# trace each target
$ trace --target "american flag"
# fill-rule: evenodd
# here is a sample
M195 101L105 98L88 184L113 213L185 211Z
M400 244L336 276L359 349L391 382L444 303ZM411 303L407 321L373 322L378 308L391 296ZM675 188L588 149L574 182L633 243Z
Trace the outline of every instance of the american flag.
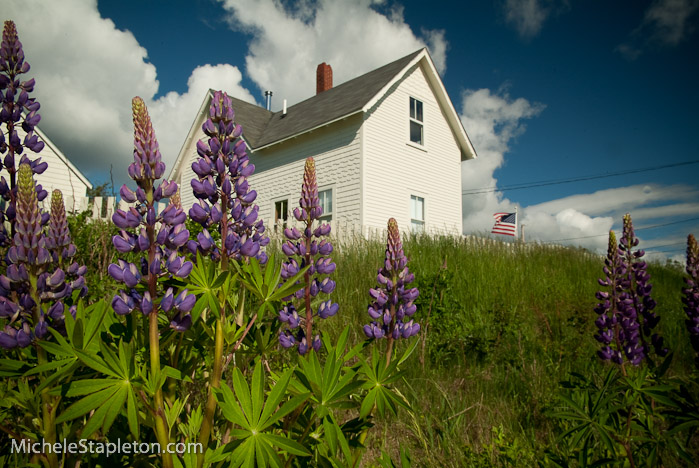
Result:
M496 221L494 226L491 232L497 234L501 234L505 235L516 236L517 224L516 215L518 214L516 213L497 213L493 215Z

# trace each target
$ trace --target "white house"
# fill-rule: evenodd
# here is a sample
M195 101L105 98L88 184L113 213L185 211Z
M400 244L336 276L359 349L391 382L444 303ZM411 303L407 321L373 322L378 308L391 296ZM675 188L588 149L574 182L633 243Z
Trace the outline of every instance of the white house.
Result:
M332 87L332 69L324 63L317 66L317 95L276 113L232 97L237 123L242 125L249 156L257 169L248 181L258 194L257 202L266 225L285 222L299 200L305 159L310 156L315 159L320 196L325 218L341 230L350 228L364 232L385 229L388 218L395 217L402 230L462 233L461 161L477 157L475 151L448 96L427 50L422 49L405 57L337 86ZM206 137L200 128L207 117L212 95L211 90L205 98L169 176L180 184L183 207L188 210L195 201L189 181L196 176L190 166L197 157L196 141Z
M37 125L33 131L44 143L44 147L38 154L25 149L30 159L34 160L40 157L42 162L46 162L49 167L41 174L34 176L35 180L49 193L44 203L50 203L50 195L55 188L62 192L67 211L78 211L87 208L87 189L93 187L90 182L70 161L61 151L43 132ZM26 134L20 126L17 131L22 142ZM0 173L9 183L9 175L4 168ZM16 158L15 165L19 164L21 156Z

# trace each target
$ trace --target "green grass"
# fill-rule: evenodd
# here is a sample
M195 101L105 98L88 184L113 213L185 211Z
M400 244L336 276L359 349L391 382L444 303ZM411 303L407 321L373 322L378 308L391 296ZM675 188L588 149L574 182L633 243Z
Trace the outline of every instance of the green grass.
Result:
M398 461L401 446L409 449L415 466L456 467L533 466L542 459L544 450L556 444L557 428L548 413L556 402L560 382L572 372L587 374L602 372L604 366L596 357L597 343L594 339L597 280L602 274L603 258L580 249L514 245L484 240L421 236L405 239L404 248L419 288L418 311L414 317L424 327L416 339L422 340L410 360L409 371L399 390L410 400L415 410L413 417L404 411L398 418L379 420L369 439L371 449L365 458L367 464L379 457L382 448ZM369 301L368 289L375 286L376 272L383 262L384 242L359 239L336 241L333 258L338 266L334 277L338 285L331 298L341 305L340 313L320 326L335 336L347 325L351 326L350 343L364 341L362 326L370 320L366 312ZM692 353L684 323L681 296L683 271L652 263L649 267L660 322L658 329L675 355L670 373L685 376L693 369ZM106 264L113 261L111 245L102 245L112 235L93 225L77 236L80 258L93 271L106 271ZM90 277L88 283L110 298L118 286L105 274ZM278 240L267 248L280 261ZM399 343L399 353L407 343Z
M597 343L594 339L597 280L602 274L602 258L580 249L547 247L538 245L516 246L501 243L421 236L406 239L404 248L421 293L415 318L424 326L418 339L424 340L411 358L411 366L401 390L411 401L415 410L414 419L406 413L396 419L380 421L373 438L372 456L379 456L381 447L397 459L400 447L407 447L419 466L531 466L543 457L543 450L555 443L556 428L547 413L554 405L560 382L573 371L583 373L599 372L604 366L596 357ZM325 324L329 331L337 333L349 322L359 341L364 338L360 327L367 322L368 289L374 285L374 277L383 257L383 242L364 242L338 246L334 254L337 265L335 300L342 305L338 318ZM676 355L671 372L686 375L693 365L681 304L682 271L658 265L649 265L654 296L658 304L656 311L662 318L658 328Z

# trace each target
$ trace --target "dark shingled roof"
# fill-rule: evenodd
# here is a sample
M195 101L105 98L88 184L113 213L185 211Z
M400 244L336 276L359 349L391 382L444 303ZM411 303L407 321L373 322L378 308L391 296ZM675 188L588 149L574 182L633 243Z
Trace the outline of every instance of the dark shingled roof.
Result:
M282 116L282 111L272 113L261 107L231 97L236 114L236 122L243 126L243 136L248 144L253 149L265 146L352 114L360 110L407 65L423 50L421 49L405 57L332 88L288 108L286 116Z

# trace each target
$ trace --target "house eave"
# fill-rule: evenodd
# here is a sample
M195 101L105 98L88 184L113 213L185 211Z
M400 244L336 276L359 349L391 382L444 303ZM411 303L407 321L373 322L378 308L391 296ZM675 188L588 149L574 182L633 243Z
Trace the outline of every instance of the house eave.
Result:
M272 147L276 145L312 132L325 127L346 119L358 114L361 114L365 111L362 109L357 109L357 110L344 115L316 126L288 136L272 142L263 145L255 148L251 148L252 152Z

